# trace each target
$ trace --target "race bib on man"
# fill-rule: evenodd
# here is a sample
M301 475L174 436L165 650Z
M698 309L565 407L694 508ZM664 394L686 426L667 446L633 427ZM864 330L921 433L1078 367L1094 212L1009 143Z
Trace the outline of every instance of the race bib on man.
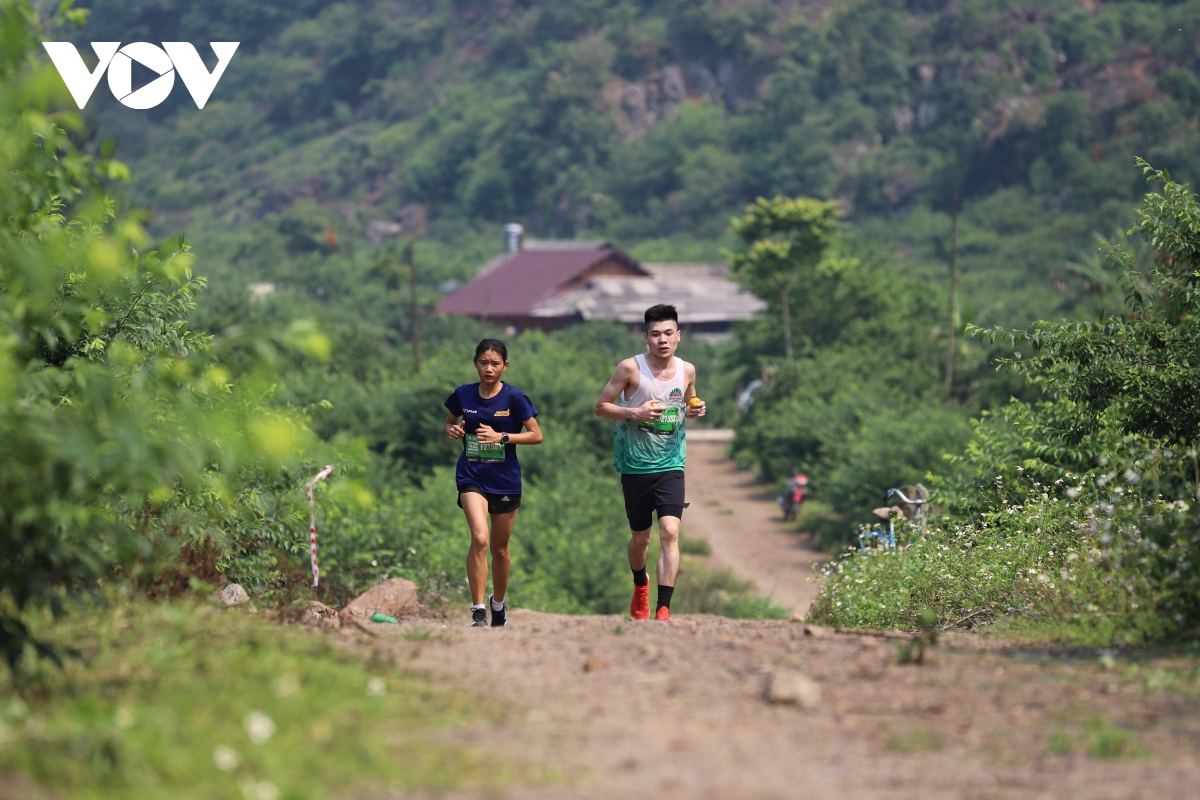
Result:
M476 434L467 434L465 438L466 442L466 457L467 461L493 463L505 461L505 446L499 442L491 443L480 442Z
M649 422L643 421L638 421L638 428L654 434L663 435L671 435L675 433L678 428L679 422L679 408L674 406L669 406L663 409L662 415L658 420Z

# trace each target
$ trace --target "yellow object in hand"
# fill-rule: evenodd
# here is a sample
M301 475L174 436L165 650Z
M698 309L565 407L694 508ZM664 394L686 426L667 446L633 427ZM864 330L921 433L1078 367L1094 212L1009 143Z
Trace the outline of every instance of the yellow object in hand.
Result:
M700 399L700 398L695 396L688 401L689 407L695 407L701 405L705 402Z

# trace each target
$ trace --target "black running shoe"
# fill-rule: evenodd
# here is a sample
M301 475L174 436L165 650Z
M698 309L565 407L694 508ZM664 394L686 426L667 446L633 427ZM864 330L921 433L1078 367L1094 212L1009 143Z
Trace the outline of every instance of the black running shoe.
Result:
M488 597L488 608L491 609L491 627L507 627L508 625L506 618L506 611L503 607L497 612L492 604L494 595Z
M474 608L472 611L472 622L471 627L488 627L487 614L485 608Z

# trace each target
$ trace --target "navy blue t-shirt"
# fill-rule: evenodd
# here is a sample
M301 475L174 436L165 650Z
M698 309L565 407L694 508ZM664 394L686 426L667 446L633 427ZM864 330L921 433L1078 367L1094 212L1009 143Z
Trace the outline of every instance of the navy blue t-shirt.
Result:
M521 432L525 421L538 415L531 400L518 388L504 382L495 397L485 399L480 396L478 383L463 385L457 388L443 404L450 413L462 417L467 436L463 439L463 451L457 463L456 484L473 484L488 493L520 493L522 489L521 471L514 444L489 446L473 441L480 424L486 424L499 433L515 434Z

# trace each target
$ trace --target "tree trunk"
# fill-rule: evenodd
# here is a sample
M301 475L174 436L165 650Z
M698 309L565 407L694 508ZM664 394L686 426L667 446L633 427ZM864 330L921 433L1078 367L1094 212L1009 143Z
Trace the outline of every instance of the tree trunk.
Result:
M784 340L786 357L789 366L794 365L791 323L790 319L789 298L789 292L790 286L785 283L782 288L782 316Z
M409 238L406 250L406 259L410 275L410 307L412 330L413 372L418 375L420 368L419 333L417 297L417 279L415 268L414 240Z
M952 397L957 308L956 307L957 255L957 235L958 193L956 189L953 194L952 207L951 253L950 262L949 313L949 334L946 364L945 387L947 396Z

